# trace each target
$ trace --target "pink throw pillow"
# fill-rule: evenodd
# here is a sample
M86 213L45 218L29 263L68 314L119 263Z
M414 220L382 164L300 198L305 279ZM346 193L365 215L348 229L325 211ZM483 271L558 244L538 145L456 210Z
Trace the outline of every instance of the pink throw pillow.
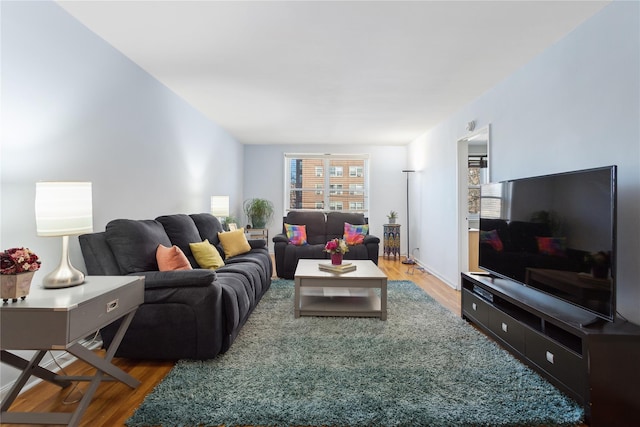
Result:
M158 265L160 271L187 270L191 270L192 267L183 251L175 245L169 248L159 244L156 253L156 258Z

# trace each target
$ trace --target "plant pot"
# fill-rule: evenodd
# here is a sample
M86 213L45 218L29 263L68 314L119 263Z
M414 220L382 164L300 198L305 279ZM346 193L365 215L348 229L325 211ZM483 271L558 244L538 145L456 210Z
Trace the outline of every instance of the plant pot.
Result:
M331 261L332 265L342 265L343 255L342 253L334 253L332 254L331 255Z
M263 217L251 217L251 219L252 227L258 229L264 229L266 225L266 219Z
M389 218L388 221L389 224L396 224L396 218Z
M14 302L16 302L18 298L25 299L29 292L32 279L35 272L25 272L11 275L0 275L0 286L1 284L0 295L1 299L6 302L10 299Z

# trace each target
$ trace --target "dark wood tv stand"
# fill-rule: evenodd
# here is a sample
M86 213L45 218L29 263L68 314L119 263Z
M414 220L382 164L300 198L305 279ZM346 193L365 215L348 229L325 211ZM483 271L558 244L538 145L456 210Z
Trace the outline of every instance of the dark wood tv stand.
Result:
M586 421L591 427L606 426L627 426L640 421L640 326L618 319L614 322L593 322L595 315L536 290L511 281L490 276L462 273L461 316L472 323L520 360L535 370L584 407Z

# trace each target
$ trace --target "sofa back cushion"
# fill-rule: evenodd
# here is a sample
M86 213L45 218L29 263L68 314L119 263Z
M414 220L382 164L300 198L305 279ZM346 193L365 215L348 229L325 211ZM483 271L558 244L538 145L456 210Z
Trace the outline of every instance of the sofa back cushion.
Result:
M327 242L327 238L325 228L325 215L323 212L305 211L290 211L284 219L283 225L283 233L286 234L286 230L284 227L284 223L296 225L305 225L306 227L307 242L310 244L323 244Z
M189 261L192 267L197 268L198 264L189 245L203 240L196 225L191 217L185 214L176 214L172 215L161 216L155 219L162 224L167 235L173 244L179 247L183 252Z
M362 225L367 223L367 221L363 214L359 213L331 212L327 214L326 226L327 240L338 238L342 239L345 231L345 222L354 225Z
M105 232L106 239L120 267L121 274L127 274L148 271L157 271L156 251L159 244L170 248L172 244L161 223L154 220L140 220L116 219L107 224Z
M202 213L200 214L194 214L190 215L196 226L200 235L200 241L208 240L213 246L219 246L220 242L217 234L224 231L218 219L214 216L207 213Z

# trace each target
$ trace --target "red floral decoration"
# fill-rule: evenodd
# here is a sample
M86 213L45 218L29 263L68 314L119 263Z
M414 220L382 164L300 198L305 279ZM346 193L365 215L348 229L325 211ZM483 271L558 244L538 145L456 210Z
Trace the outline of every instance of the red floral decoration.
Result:
M28 248L21 247L19 248L11 248L0 253L0 274L5 275L11 275L20 273L37 271L40 267L41 263L37 255Z

